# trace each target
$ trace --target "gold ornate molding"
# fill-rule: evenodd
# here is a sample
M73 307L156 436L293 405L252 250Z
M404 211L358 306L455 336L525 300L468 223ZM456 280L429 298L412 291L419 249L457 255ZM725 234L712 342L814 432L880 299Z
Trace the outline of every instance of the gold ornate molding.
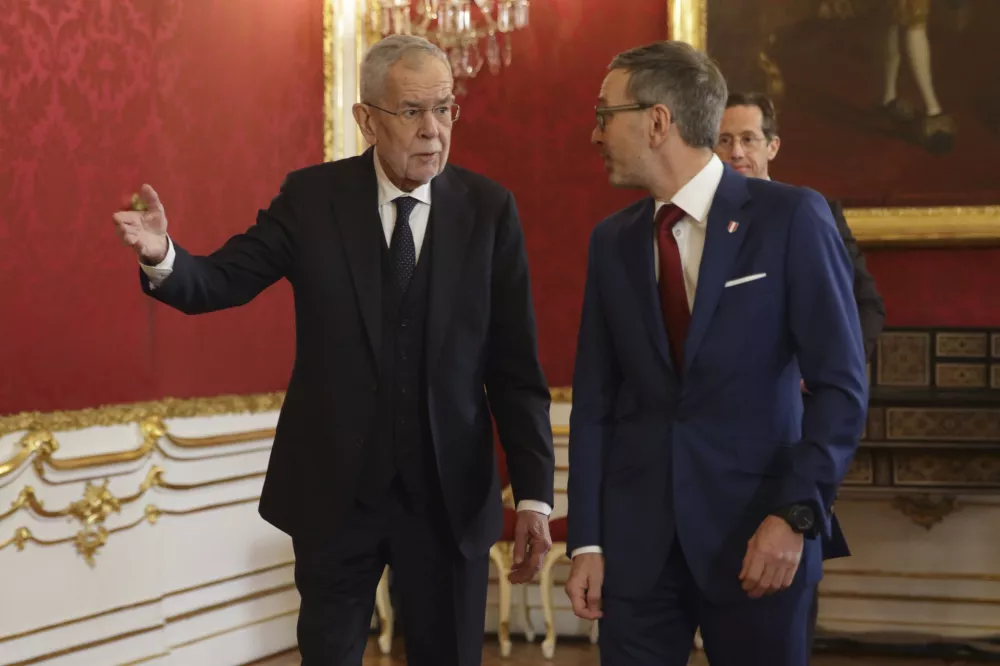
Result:
M550 388L550 394L552 402L561 403L572 403L572 387L568 386L564 387L554 387Z
M342 138L338 147L336 134L337 124L343 115L343 109L340 92L337 88L337 83L342 81L342 77L337 77L335 73L340 57L340 46L337 40L334 22L334 13L333 0L324 0L323 7L323 68L324 84L323 123L324 161L331 161L337 158L342 150Z
M77 552L89 566L93 567L96 563L94 557L107 542L110 535L132 529L145 522L155 525L161 516L173 516L188 515L260 501L258 496L248 498L184 510L166 510L151 504L146 506L142 517L130 523L109 529L100 524L86 525L72 536L51 540L40 539L34 536L28 527L17 528L11 538L0 542L0 551L13 544L20 552L29 541L44 547L73 543Z
M80 525L79 531L73 536L55 540L45 540L35 537L27 527L18 528L10 539L0 542L0 550L14 544L20 552L28 541L44 546L49 546L72 542L77 551L91 567L95 564L94 557L106 543L110 534L132 528L145 521L155 525L161 515L177 515L234 504L230 503L185 511L162 510L154 505L147 505L143 517L129 524L108 530L103 525L111 513L120 513L122 506L138 502L152 487L172 491L184 491L238 482L263 476L263 471L193 483L171 483L164 479L164 468L153 465L137 491L119 498L108 488L109 480L99 484L87 480L81 499L59 510L47 510L31 486L24 487L8 509L0 514L0 523L23 508L42 518L74 518ZM59 445L50 431L41 430L30 433L22 440L22 450L4 465L5 473L11 473L32 458L38 475L44 481L44 469L73 470L140 460L159 450L167 456L158 443L165 437L178 446L189 448L211 447L253 441L273 435L273 429L259 430L200 438L181 438L169 434L160 416L152 415L139 422L144 441L136 449L114 453L55 460L52 455Z
M668 21L667 25L668 39L687 42L697 49L704 51L707 46L707 8L708 0L667 0L667 13Z
M961 507L956 497L949 495L901 495L893 498L892 507L898 510L917 524L928 530Z
M130 463L147 458L157 449L166 458L177 459L159 444L165 438L177 447L188 449L208 448L250 442L274 437L274 428L196 438L175 436L169 433L160 415L148 415L138 422L143 441L137 448L124 451L67 458L57 458L53 455L59 450L59 443L51 430L41 429L28 432L20 441L20 450L10 459L0 464L0 478L17 471L30 460L33 464L39 477L44 481L49 482L45 475L46 469L69 471ZM275 405L269 402L263 402L274 409L280 408L280 402Z
M185 399L167 398L161 400L104 406L70 411L42 412L27 412L6 416L0 416L0 436L16 432L31 430L67 431L99 426L121 425L141 421L152 416L163 418L176 418L210 416L240 413L256 413L279 410L285 396L284 392L241 395L223 395L211 397Z

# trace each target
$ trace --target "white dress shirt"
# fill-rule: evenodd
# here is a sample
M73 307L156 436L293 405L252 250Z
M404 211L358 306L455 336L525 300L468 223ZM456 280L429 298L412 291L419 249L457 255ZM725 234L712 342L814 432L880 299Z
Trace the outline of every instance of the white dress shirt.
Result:
M707 165L682 187L669 202L656 200L654 211L654 219L662 206L671 202L685 212L685 216L675 225L673 232L677 241L689 307L693 310L701 259L703 254L709 212L724 171L722 161L714 153ZM595 545L578 547L571 552L571 557L587 553L602 553L602 547ZM659 257L654 228L654 272L659 280Z
M387 246L390 246L396 219L396 207L393 202L397 197L408 196L415 198L418 202L411 213L409 219L418 262L427 230L431 206L431 184L427 183L418 187L411 192L403 192L390 181L385 173L376 152L374 159L378 190L378 210L385 236ZM164 260L155 266L151 266L140 263L141 268L149 279L150 287L154 289L170 276L176 256L174 247L168 236L168 251ZM517 511L531 510L547 516L551 514L552 508L546 503L535 500L521 500L517 505Z

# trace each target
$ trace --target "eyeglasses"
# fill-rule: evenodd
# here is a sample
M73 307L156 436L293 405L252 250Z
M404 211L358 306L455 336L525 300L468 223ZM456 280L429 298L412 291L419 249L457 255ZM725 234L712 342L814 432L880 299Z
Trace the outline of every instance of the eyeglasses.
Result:
M602 132L605 131L607 119L615 113L619 112L643 110L653 107L655 104L645 103L634 103L632 104L621 105L615 106L595 107L596 120L597 126Z
M731 152L738 141L743 150L751 150L759 143L769 141L766 137L757 136L752 134L744 134L737 137L728 134L720 136L716 145L717 149L726 152Z
M459 118L460 114L460 106L454 103L426 108L411 107L403 109L397 112L390 111L381 107L368 103L364 103L368 106L388 114L398 117L404 124L411 125L417 124L421 122L425 113L430 113L436 121L445 126L449 126Z

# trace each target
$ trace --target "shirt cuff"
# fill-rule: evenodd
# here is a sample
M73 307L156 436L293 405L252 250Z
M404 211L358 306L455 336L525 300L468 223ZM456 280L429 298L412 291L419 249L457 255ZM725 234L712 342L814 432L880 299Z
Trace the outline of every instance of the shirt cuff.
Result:
M579 555L591 553L597 554L601 554L604 552L600 546L585 546L573 550L571 554L571 559Z
M149 281L151 289L154 289L162 284L171 274L176 256L176 252L171 240L168 236L168 248L167 253L163 261L154 266L144 264L140 261L140 267L147 277Z
M516 509L518 512L525 511L532 511L548 516L552 513L552 508L546 503L535 500L521 500L517 505Z

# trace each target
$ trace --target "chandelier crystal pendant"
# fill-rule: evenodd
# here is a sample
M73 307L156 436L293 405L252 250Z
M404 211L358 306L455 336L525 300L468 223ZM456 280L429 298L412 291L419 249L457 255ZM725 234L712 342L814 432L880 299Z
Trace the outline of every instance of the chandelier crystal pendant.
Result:
M512 50L509 33L528 26L530 0L370 0L368 19L371 30L383 37L392 34L412 34L424 37L436 44L448 55L456 81L456 95L465 93L463 79L475 78L485 63L493 74L498 74L502 66L511 66ZM481 51L481 42L485 39L485 60Z

